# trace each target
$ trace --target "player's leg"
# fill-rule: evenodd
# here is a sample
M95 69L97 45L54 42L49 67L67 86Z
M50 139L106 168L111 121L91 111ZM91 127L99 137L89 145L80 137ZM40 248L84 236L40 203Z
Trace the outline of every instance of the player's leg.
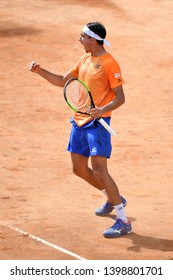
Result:
M118 237L124 234L130 233L132 230L131 223L127 218L124 209L117 185L108 172L107 165L107 158L98 156L95 156L91 158L93 170L95 176L98 182L99 181L103 186L104 184L107 193L115 211L117 218L114 224L109 228L103 232L103 236L111 238Z
M88 158L80 154L74 153L71 152L72 167L73 169L74 174L80 177L86 181L91 185L100 190L103 190L104 188L102 184L98 181L97 180L92 169L88 167Z
M107 158L99 156L93 156L92 158L91 156L91 161L94 175L96 179L105 189L108 195L110 201L113 205L117 205L121 203L123 203L122 202L117 185L108 172L107 165Z
M88 167L88 158L82 155L74 153L71 153L71 157L72 163L73 173L83 179L91 185L93 186L104 193L106 192L104 184L102 184L100 180L98 182L97 176L98 178L98 173L96 170L96 168L94 172L91 168ZM113 203L111 203L108 195L106 195L106 196L108 200L105 205L95 211L96 215L102 215L109 214L113 209ZM120 195L121 201L122 203L123 201L123 206L125 207L127 203L125 199L121 196ZM115 184L115 190L117 187L115 183L108 173L108 179L113 182L111 183ZM115 194L112 195L115 197ZM104 170L106 169L104 168L103 168Z

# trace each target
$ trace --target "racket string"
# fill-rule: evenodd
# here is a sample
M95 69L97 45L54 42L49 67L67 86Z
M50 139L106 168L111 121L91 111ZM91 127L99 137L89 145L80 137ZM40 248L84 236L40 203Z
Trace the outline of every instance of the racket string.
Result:
M76 110L82 112L86 114L89 114L90 110L92 109L91 102L88 92L82 84L76 80L73 81L67 85L66 90L66 95L69 102Z

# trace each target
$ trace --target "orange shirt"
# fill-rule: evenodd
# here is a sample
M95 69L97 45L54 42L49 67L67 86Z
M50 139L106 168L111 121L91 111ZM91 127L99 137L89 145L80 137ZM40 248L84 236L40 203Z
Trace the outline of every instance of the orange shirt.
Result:
M116 99L113 89L123 84L124 82L121 76L121 72L120 68L118 64L112 56L108 52L104 56L94 57L89 53L87 53L81 57L75 66L71 71L74 76L82 80L87 86L89 88L93 98L94 102L97 107L102 107L107 104L111 102L115 97ZM74 118L75 123L79 126L82 126L91 120L91 117L83 114L75 113ZM103 117L111 117L111 111L101 116Z

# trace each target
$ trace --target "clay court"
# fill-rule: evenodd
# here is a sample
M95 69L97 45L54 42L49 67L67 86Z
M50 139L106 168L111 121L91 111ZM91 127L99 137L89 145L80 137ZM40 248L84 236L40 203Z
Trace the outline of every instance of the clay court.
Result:
M0 260L76 260L75 256L68 254L71 252L82 258L90 260L151 260L173 259L173 171L173 108L172 85L173 61L172 53L173 39L172 23L173 9L173 1L169 0L120 0L95 1L65 0L39 0L21 1L0 0L0 48L1 64L0 78L1 82L0 97L0 151L1 155L0 170ZM103 195L72 173L70 154L66 151L71 125L69 121L73 113L64 101L62 89L52 86L35 74L28 71L28 65L33 59L52 72L65 74L77 61L84 52L83 48L79 41L79 35L86 22L100 20L107 28L107 39L111 44L111 48L106 48L116 59L120 65L125 82L124 87L127 102L113 113L111 125L117 131L116 136L112 137L113 153L108 163L110 173L117 183L121 193L127 200L126 212L133 225L133 232L118 239L105 239L101 233L113 224L114 214L99 218L94 214L95 210L105 202ZM33 238L35 236L68 251L63 252Z

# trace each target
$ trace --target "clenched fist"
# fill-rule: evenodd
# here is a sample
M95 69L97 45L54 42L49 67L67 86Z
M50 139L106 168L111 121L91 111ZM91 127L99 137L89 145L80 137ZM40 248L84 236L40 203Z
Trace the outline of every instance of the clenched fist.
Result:
M40 65L37 63L33 61L29 64L29 65L28 69L32 72L38 73L40 69Z

